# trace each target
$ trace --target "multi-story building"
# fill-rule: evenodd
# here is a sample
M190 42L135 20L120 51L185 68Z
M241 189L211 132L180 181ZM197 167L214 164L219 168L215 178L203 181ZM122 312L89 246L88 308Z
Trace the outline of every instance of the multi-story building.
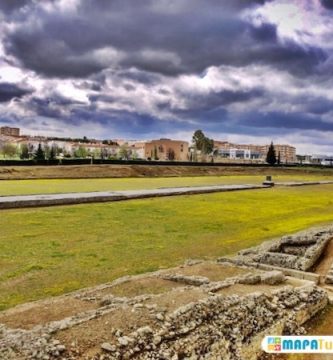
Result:
M12 136L19 137L20 135L20 128L17 128L5 126L4 127L0 127L0 134L3 135L8 136Z
M281 163L287 163L285 164L292 163L296 163L297 161L296 152L296 148L292 146L288 145L276 145L274 144L276 155L278 157L280 156ZM266 145L262 147L262 152L266 155L268 151L269 145Z
M311 158L311 164L327 166L333 166L333 156L331 155L312 155Z
M214 141L215 154L221 158L237 160L251 160L256 161L265 162L267 153L268 151L269 145L238 144L231 143L224 141ZM277 157L280 156L281 163L294 163L297 161L296 156L296 148L289 145L274 145Z

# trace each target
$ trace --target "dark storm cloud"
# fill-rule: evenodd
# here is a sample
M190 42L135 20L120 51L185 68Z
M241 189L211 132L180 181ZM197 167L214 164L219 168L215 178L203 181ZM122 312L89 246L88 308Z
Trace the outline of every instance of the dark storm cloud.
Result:
M311 98L307 97L303 97L302 99L301 97L301 104L305 104L303 106L304 112L311 114L319 115L323 115L332 112L333 114L333 101L331 101L325 98L321 97L315 97Z
M55 118L63 118L64 110L70 111L77 106L82 106L83 103L65 97L58 93L54 93L45 98L41 97L33 96L26 105L27 105L31 112L32 111L37 115L42 117Z
M216 92L212 92L208 94L197 94L193 95L187 94L182 94L181 98L185 99L187 106L187 110L174 110L174 114L175 113L179 115L182 114L182 117L191 118L200 118L202 117L207 118L207 115L212 113L216 109L224 109L221 111L225 112L224 108L231 104L238 103L243 103L251 100L258 97L262 97L264 92L263 90L258 88L259 89L253 89L249 91L236 91L224 90ZM162 107L165 108L168 103L162 103ZM212 118L211 114L209 118Z
M91 122L97 123L107 129L114 134L131 138L140 138L144 136L148 136L152 135L161 137L164 134L168 134L172 128L179 130L192 131L192 126L187 122L182 122L174 120L163 121L153 116L136 112L120 111L105 112L101 111L97 111L93 112L86 109L74 110L69 117L64 121L68 124L78 125L78 123ZM109 134L106 132L105 137Z
M31 93L33 91L30 89L24 88L18 85L10 83L7 83L3 82L5 83L0 83L0 103L8 102L13 99L23 97L23 96Z
M4 24L0 24L0 37L4 50L0 46L0 70L19 66L20 71L9 74L9 79L17 73L17 84L0 83L0 110L5 109L5 114L13 112L11 120L19 126L21 119L15 114L15 107L19 108L18 114L29 114L35 120L22 119L22 123L30 129L55 129L63 132L64 124L77 128L92 126L92 131L105 128L105 137L127 135L132 138L147 137L200 128L211 133L239 134L264 136L268 134L281 135L306 131L333 132L333 108L331 98L333 53L317 32L287 29L288 36L282 37L284 27L269 22L271 18L253 12L269 1L259 0L81 0L76 2L53 0L0 0L0 17ZM300 11L316 8L315 21L325 23L330 12L323 9L333 9L333 1L321 0L322 7L305 7L296 0L290 0L290 6L298 6ZM27 96L33 91L22 86L18 82L33 84L37 78L38 84L34 94ZM267 4L262 12L283 11ZM85 100L85 102L75 101L71 97ZM11 99L13 106L5 108ZM329 26L326 36L330 40ZM269 84L271 79L276 88ZM273 0L275 5L281 0Z
M332 10L333 10L333 0L321 0L321 4L326 8Z
M242 126L258 128L292 129L303 130L333 131L333 123L324 121L320 116L316 116L308 115L304 113L292 113L272 112L263 114L261 113L254 113L243 116L239 119L237 123Z
M8 13L19 9L32 2L30 1L32 0L1 0L0 5L0 11L2 11L6 13Z
M32 7L30 15L38 19L38 27L34 21L13 30L6 38L6 51L20 60L24 66L46 76L59 77L84 77L110 67L115 67L125 70L134 67L150 73L156 73L170 76L186 73L200 73L210 66L222 64L240 66L256 63L272 64L277 67L300 73L310 72L325 59L326 54L318 48L305 48L291 41L282 44L278 40L275 27L268 23L256 28L240 17L240 10L265 3L264 1L222 0L186 0L170 2L150 0L137 0L134 7L132 0L116 0L112 1L98 0L83 0L75 13L46 12L36 6ZM98 56L91 56L94 49L111 48L122 53L121 59L117 59L113 54L105 61Z
M102 70L104 67L96 61L81 56L80 52L76 53L66 44L61 40L53 39L43 33L35 33L31 34L27 33L22 28L22 32L18 32L12 37L10 41L6 41L7 50L15 55L26 67L39 73L53 77L83 77Z

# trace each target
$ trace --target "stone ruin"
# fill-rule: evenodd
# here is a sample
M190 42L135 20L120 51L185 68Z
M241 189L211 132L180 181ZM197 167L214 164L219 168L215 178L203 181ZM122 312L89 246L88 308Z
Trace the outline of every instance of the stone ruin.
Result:
M256 292L255 286L252 293L242 296L236 294L228 296L218 294L218 290L238 284L266 284L277 285L286 282L283 274L276 272L264 272L256 274L248 274L217 282L203 281L194 283L207 295L198 301L192 301L169 312L157 305L153 306L145 302L155 296L140 296L133 299L108 296L99 299L100 306L98 309L35 327L30 330L11 329L3 325L0 328L0 358L8 360L13 359L41 359L45 360L58 359L69 360L80 359L103 360L128 359L200 359L255 360L260 352L260 343L264 335L268 333L276 334L302 332L301 325L315 313L324 308L328 302L326 292L310 284L304 284L298 288L283 286L268 293ZM78 347L62 343L58 338L58 335L85 323L89 324L94 320L116 311L124 308L129 312L144 312L154 319L149 325L142 324L128 332L113 328L113 324L104 323L113 341L100 342L93 356L83 356ZM177 275L175 280L184 284L193 283L193 277ZM193 286L187 286L176 291L174 295L191 290ZM163 278L169 276L158 274Z
M324 228L308 230L292 235L284 236L279 239L267 242L259 246L241 251L239 252L237 257L233 259L234 262L239 263L256 265L257 264L265 264L287 269L292 269L302 271L310 271L322 255L329 242L333 237L333 226ZM221 258L223 262L225 259Z
M327 284L333 284L333 263L326 277L326 279L325 279Z
M209 261L190 261L179 267L136 276L128 276L94 288L85 289L56 298L23 305L0 313L0 360L119 360L127 359L194 360L208 359L225 360L256 360L261 354L261 341L265 335L304 334L304 323L327 306L329 299L328 292L302 277L291 277L279 269L290 269L296 273L310 270L319 259L333 234L333 227L328 227L320 230L316 229L281 238L241 252L236 257ZM332 281L333 266L327 277L327 282Z

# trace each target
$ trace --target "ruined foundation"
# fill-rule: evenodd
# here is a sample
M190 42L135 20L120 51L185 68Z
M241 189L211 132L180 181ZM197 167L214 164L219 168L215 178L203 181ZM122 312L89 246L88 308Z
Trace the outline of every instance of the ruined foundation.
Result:
M0 358L5 360L42 359L83 360L148 359L193 359L256 360L261 354L260 344L266 334L304 334L303 324L327 306L329 299L328 292L317 285L317 275L309 272L319 259L333 235L333 227L304 232L265 243L258 247L242 251L236 257L220 259L216 261L189 261L182 266L139 276L128 276L110 283L55 298L22 305L0 313ZM332 269L326 277L326 282L331 283Z

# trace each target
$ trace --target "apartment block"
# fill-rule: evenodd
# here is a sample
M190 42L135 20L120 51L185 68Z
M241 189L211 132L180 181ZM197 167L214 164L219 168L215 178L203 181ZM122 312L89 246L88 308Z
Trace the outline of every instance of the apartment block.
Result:
M20 136L20 128L17 128L5 126L6 127L0 127L0 135L10 136L14 136L16 137Z
M261 162L265 162L267 153L268 151L269 145L240 144L236 144L225 141L214 141L215 154L219 157L226 159L239 160L251 160ZM281 163L297 163L296 152L296 148L292 146L288 145L278 145L274 145L277 158L280 154Z

